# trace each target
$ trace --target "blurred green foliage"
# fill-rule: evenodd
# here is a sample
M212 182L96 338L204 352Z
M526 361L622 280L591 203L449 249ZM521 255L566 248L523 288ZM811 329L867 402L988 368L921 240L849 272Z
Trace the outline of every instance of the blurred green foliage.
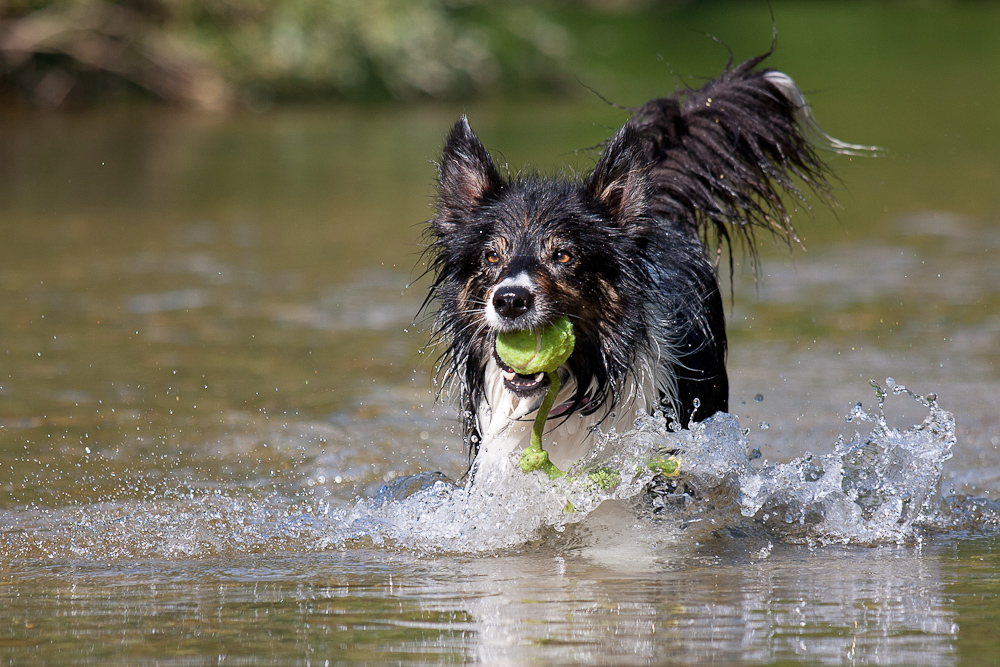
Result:
M28 100L46 107L103 98L114 92L144 91L162 99L210 109L271 104L272 100L327 95L359 99L465 96L499 85L549 87L564 83L573 47L568 32L548 16L542 3L521 0L122 0L0 0L0 95Z
M770 63L778 68L786 57L805 72L809 63L825 71L817 80L826 87L847 64L879 57L876 51L898 44L916 45L911 62L930 67L947 66L934 56L952 39L990 61L995 55L996 4L943 0L900 0L896 2L769 0L215 0L0 0L0 102L19 101L42 107L77 105L119 97L151 96L169 102L211 110L238 107L261 109L281 101L331 97L356 101L472 98L488 93L581 92L588 86L616 101L642 102L649 95L699 81L682 75L713 75L726 60L728 46L742 59L768 50L773 17L779 28L779 50ZM969 30L977 21L962 22L962 36L948 32L953 20L965 16L982 17L984 30ZM884 76L886 86L905 80L915 66ZM824 55L844 44L854 45L833 59ZM905 34L903 25L919 27L920 37ZM647 90L649 80L660 82L654 91Z

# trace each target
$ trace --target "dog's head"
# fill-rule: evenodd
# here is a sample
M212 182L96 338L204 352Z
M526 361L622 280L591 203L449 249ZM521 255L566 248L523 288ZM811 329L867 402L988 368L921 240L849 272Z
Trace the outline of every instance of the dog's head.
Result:
M446 375L457 376L466 392L480 392L482 372L493 353L496 332L539 328L566 314L573 322L577 340L576 348L565 367L578 382L572 409L594 410L619 390L645 337L643 307L650 263L649 162L643 140L627 127L611 140L592 173L582 181L502 173L463 116L450 132L440 161L437 213L430 226L430 269L435 277L428 300L438 301L436 333L445 347L441 364ZM507 375L506 388L523 396L544 391L544 379Z

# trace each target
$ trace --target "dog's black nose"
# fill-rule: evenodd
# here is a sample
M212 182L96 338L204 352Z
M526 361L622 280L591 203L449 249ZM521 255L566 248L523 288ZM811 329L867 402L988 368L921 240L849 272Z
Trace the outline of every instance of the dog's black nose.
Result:
M524 287L514 285L497 290L493 298L493 307L502 318L513 319L530 311L534 305L534 298L531 292Z

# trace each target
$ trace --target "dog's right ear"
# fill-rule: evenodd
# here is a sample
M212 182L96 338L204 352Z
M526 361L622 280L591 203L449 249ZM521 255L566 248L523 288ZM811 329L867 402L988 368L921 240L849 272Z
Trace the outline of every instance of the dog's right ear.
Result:
M445 144L439 169L438 223L444 225L462 223L486 199L499 189L503 180L493 160L470 126L464 113L454 126Z

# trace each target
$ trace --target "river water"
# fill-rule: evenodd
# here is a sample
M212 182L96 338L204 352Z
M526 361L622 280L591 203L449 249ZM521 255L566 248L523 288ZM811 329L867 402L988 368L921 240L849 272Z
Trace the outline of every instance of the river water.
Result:
M427 282L419 280L421 222L431 214L435 157L450 123L464 109L486 142L513 164L586 169L593 156L572 150L596 144L622 116L593 97L396 108L298 107L214 118L146 107L51 115L6 114L0 127L0 532L0 659L9 664L407 664L722 663L955 664L1000 656L1000 506L1000 297L1000 136L994 120L998 91L977 85L1000 65L960 39L918 73L906 67L911 47L890 50L880 75L858 63L795 65L811 45L791 40L780 64L812 90L830 79L836 91L813 96L817 114L833 135L886 147L880 158L833 158L841 209L799 216L805 250L763 247L758 278L739 260L730 309L732 412L688 433L670 434L658 418L641 418L632 432L607 434L600 455L580 467L615 466L620 482L611 489L518 476L468 489L430 483L409 497L378 491L413 474L439 472L457 480L468 466L454 409L434 402L433 353L424 351L427 323L416 316ZM639 462L662 446L679 450L684 478L697 494L671 496L654 512L641 491L650 478ZM975 16L938 26L942 32L978 29ZM945 106L939 95L975 91ZM885 71L912 74L887 84Z

